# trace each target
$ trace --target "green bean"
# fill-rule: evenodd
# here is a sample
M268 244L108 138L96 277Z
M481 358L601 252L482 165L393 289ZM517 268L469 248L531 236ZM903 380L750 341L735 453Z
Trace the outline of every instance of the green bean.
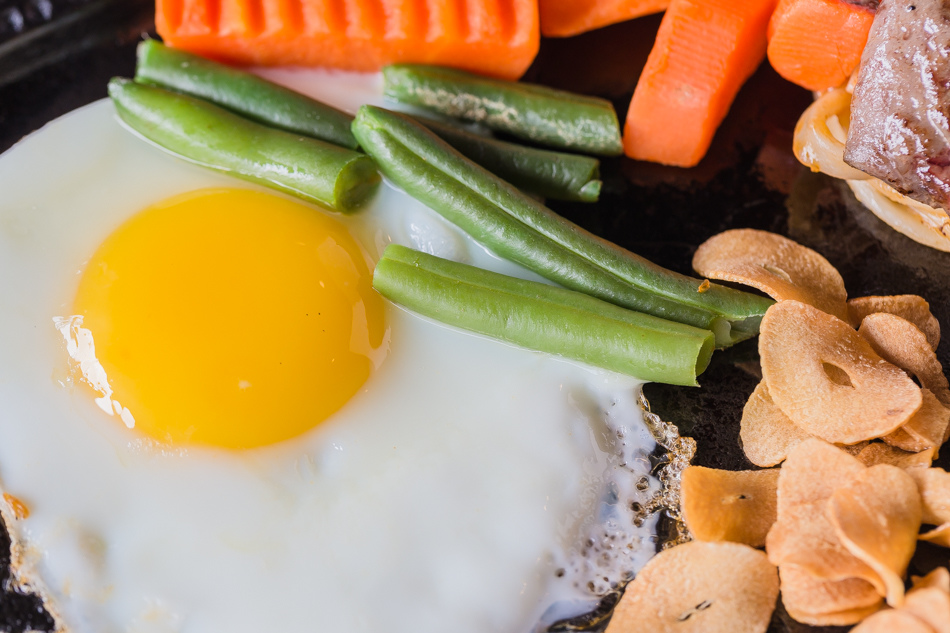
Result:
M424 107L453 117L480 122L493 129L506 132L516 137L559 148L600 155L620 155L623 150L617 116L610 101L552 89L538 85L492 79L449 68L422 65L398 64L385 67L383 71L385 96L400 102Z
M665 269L580 228L467 159L409 117L370 106L361 107L354 123L354 133L388 178L500 256L516 262L561 285L636 311L714 331L719 346L726 346L756 334L761 317L773 302L766 298L714 284L709 284Z
M602 184L599 178L599 161L591 157L526 147L521 145L474 134L456 126L417 116L418 121L466 157L503 179L523 190L553 199L586 202L597 202Z
M154 40L145 40L138 45L135 81L173 90L212 102L231 111L263 124L290 132L312 137L354 150L359 147L350 130L353 117L330 106L246 72L183 51L170 48Z
M147 139L181 157L201 165L274 188L345 213L360 207L376 189L380 180L372 159L365 155L308 137L296 135L257 124L202 100L162 89L136 83L127 79L115 78L109 82L109 93L120 117L130 128Z
M442 322L534 350L555 354L645 380L685 386L697 386L696 378L708 365L714 346L714 338L711 332L624 309L584 294L536 282L514 278L443 259L396 245L389 245L375 269L373 285L381 294L415 312Z

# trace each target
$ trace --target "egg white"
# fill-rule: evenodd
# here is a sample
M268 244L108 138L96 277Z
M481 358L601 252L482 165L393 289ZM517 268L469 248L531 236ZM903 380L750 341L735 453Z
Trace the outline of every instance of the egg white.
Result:
M634 527L628 504L645 501L658 486L649 474L648 455L655 447L636 403L637 381L446 328L390 305L390 354L360 392L328 422L291 441L244 452L162 446L141 437L98 409L88 391L76 385L54 317L67 316L83 265L103 239L130 215L169 196L205 187L254 187L186 163L138 139L120 126L110 103L103 100L56 120L0 157L0 485L30 507L30 517L18 520L3 511L15 543L16 573L43 592L63 628L80 631L189 632L299 630L442 632L532 631L555 618L581 613L597 601L588 584L600 591L643 564L654 553L653 522ZM424 206L386 184L370 208L344 220L374 259L390 241L522 277L535 276L490 254ZM382 103L378 76L271 70L268 75L351 111L362 102Z

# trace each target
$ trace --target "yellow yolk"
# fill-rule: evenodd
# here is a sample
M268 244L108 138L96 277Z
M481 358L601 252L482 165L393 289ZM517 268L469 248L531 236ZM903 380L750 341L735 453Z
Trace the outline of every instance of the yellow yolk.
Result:
M362 249L341 223L322 212L276 196L245 190L204 190L169 199L134 216L103 242L84 270L74 307L94 339L96 355L105 371L114 399L131 414L136 429L162 442L199 444L246 449L285 440L312 428L340 408L361 388L379 359L386 331L382 300L371 287L372 273Z

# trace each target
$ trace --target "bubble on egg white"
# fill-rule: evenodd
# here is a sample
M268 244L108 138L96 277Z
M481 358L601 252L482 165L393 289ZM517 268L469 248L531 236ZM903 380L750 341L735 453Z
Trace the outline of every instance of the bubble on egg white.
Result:
M650 473L649 456L656 445L641 417L638 381L446 328L391 307L391 354L352 400L325 424L291 441L243 452L164 445L142 437L99 409L85 385L66 379L68 350L95 349L75 320L50 321L67 315L82 266L98 246L130 214L178 193L214 186L251 187L175 159L138 140L116 124L110 103L100 102L60 119L0 157L0 358L0 399L7 415L0 429L0 480L4 489L25 500L32 512L26 520L5 516L17 546L18 575L37 580L65 627L79 631L255 631L278 628L317 628L353 631L539 631L555 620L584 613L649 559L655 550L654 520L637 512L659 486ZM538 277L486 251L415 200L387 185L368 209L342 219L375 259L390 241L527 279ZM362 100L382 103L377 76L281 71L275 77L300 87L317 86L324 99L350 110ZM112 395L99 391L116 414Z

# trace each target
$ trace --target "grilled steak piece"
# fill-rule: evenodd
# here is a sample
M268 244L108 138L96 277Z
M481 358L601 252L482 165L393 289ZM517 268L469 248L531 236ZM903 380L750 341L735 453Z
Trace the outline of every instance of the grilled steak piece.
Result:
M886 182L905 195L936 208L950 211L950 54L950 0L883 0L875 17L863 56L851 106L851 124L844 155L846 163Z

